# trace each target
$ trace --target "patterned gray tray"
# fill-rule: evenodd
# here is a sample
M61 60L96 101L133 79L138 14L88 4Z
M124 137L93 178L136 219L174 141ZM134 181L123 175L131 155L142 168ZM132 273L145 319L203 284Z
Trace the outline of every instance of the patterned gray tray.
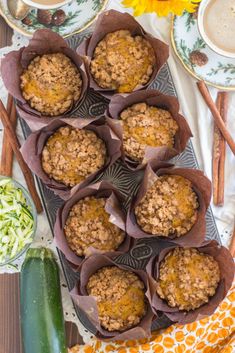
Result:
M108 168L99 179L104 179L111 182L122 192L125 197L125 207L127 208L133 195L138 191L138 187L142 177L142 172L137 173L130 170L118 160L114 165ZM130 267L143 269L151 256L159 253L159 251L169 243L152 238L147 239L141 239L130 252L118 257L116 261ZM88 115L93 115L97 116L102 115L109 101L105 99L96 92L90 89L86 98L73 114L84 118ZM63 204L63 200L57 196L50 190L37 178L37 182L42 196L44 206L52 232L56 216L57 209ZM176 92L169 69L168 65L164 65L157 78L152 84L150 88L159 90L163 93L176 96ZM186 168L198 168L198 167L191 141L190 140L184 152L172 160L176 165ZM69 290L71 290L79 279L79 274L73 271L62 253L58 249L58 252ZM206 215L207 231L206 239L214 239L220 242L219 236L211 209L209 208ZM95 329L89 321L84 313L76 307L76 312L80 320L89 332L95 333ZM156 329L168 327L172 322L163 315L153 322L152 328ZM68 43L74 50L88 33L81 35L76 35L69 38ZM21 119L21 124L25 138L30 134L30 130L25 122Z

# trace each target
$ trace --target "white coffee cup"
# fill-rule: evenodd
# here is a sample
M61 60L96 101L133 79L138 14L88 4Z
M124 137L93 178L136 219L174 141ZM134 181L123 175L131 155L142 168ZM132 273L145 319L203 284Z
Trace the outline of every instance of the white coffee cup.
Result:
M199 6L198 15L198 25L199 31L202 37L207 44L211 49L217 53L226 57L235 58L235 52L231 52L224 50L216 45L214 42L212 42L205 31L204 26L204 19L205 11L211 0L202 0Z
M23 0L24 3L32 7L39 9L55 9L63 6L72 1L73 0L70 0L58 1L58 3L52 4L43 4L40 2L28 0Z

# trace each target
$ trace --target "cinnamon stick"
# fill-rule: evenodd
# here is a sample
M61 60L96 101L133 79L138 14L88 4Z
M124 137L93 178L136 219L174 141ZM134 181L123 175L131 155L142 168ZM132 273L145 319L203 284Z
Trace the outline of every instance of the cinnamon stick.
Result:
M27 186L34 202L38 213L42 212L44 210L43 209L40 198L37 192L33 176L30 169L29 168L25 162L20 151L20 144L16 134L13 128L9 118L6 110L1 100L0 101L0 117L2 121L3 125L7 132L9 140L18 162L20 166L26 181Z
M216 125L214 127L213 157L212 164L212 169L213 191L213 201L216 206L222 206L224 202L224 172L226 152L226 142L220 131ZM218 111L219 111L224 122L226 124L227 119L228 103L228 93L224 92L219 92L217 96L216 104Z
M222 135L221 134L220 149L220 154L219 173L218 194L218 205L223 205L224 201L224 197L225 179L225 169L226 149L226 142ZM228 92L221 92L219 94L221 98L220 113L223 120L226 126L227 121L228 107L228 99L229 97Z
M233 257L235 257L235 225L234 228L231 240L229 247L230 252Z
M9 140L6 129L4 129L2 147L1 163L1 167L0 174L6 176L12 177L13 160L14 154L10 142L9 144ZM7 112L11 122L14 130L16 129L17 122L17 118L16 109L13 98L9 93L8 95L7 108Z
M218 110L215 104L212 99L208 89L204 81L201 81L197 82L197 85L201 94L204 99L214 118L215 123L218 128L229 146L234 155L235 155L235 143L231 135L227 129L219 111Z

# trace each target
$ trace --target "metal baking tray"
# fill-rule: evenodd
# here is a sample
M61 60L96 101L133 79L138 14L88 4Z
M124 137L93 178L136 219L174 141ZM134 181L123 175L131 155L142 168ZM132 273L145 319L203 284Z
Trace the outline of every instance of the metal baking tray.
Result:
M106 170L98 180L104 179L114 184L122 193L125 197L125 206L127 209L133 195L138 191L138 187L142 177L142 172L134 172L127 168L120 160ZM116 258L117 262L133 268L144 269L151 256L156 254L169 243L152 238L140 239L134 247L127 253ZM90 89L85 99L74 114L83 118L89 115L99 116L103 114L109 101L93 90ZM49 190L37 177L37 182L52 233L58 208L65 202ZM176 96L176 92L170 71L167 63L162 69L154 81L149 88L158 90L166 94ZM170 161L179 167L199 169L197 162L191 141L190 140L184 152ZM79 278L79 273L75 273L72 269L62 253L58 249L58 253L69 291L75 286ZM214 239L221 243L212 212L210 207L206 215L206 227L207 225L206 239L210 240ZM90 333L95 333L96 330L82 311L78 307L74 307L80 321ZM88 30L81 34L72 36L66 40L72 49L76 49L83 39L89 35ZM163 315L152 323L152 330L169 327L172 323L165 315ZM23 132L25 139L30 133L30 129L24 121L20 119Z

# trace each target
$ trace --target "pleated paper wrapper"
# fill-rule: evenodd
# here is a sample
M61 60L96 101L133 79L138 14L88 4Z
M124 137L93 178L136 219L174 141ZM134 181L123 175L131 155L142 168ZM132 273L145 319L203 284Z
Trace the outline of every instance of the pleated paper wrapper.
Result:
M89 184L101 173L109 166L113 164L121 155L120 149L121 143L119 139L111 129L106 124L102 125L88 124L88 120L81 118L77 118L74 122L67 123L68 120L59 119L39 130L31 134L24 143L21 149L23 157L31 170L42 180L44 184L63 199L66 200L72 196L77 190ZM62 183L58 182L47 175L42 168L41 158L42 156L42 151L49 137L61 127L67 125L75 128L91 130L100 138L105 142L107 154L105 165L96 172L90 175L83 181L79 184L71 188Z
M66 118L73 123L76 118L70 118L74 110L76 110L83 100L86 94L89 84L89 82L85 67L84 59L68 46L65 40L58 34L48 29L40 29L35 32L27 47L23 47L17 51L13 51L7 54L1 61L1 73L3 81L8 91L16 100L16 107L19 114L27 123L32 131L37 130L61 118ZM79 99L74 106L71 106L69 110L62 115L59 115L54 117L43 115L38 111L30 107L26 100L23 98L20 86L20 77L24 71L35 57L47 54L51 54L53 53L62 53L71 59L80 73L82 81L82 87ZM91 116L89 122L93 121L95 118Z
M129 30L132 36L141 36L145 39L151 44L154 51L155 57L155 63L153 71L149 81L144 85L139 85L135 87L134 91L147 88L153 81L160 70L167 61L169 54L169 48L167 44L149 34L145 32L141 25L134 19L134 17L126 13L121 13L115 10L108 10L110 11L103 12L98 18L95 25L94 30L91 36L87 39L83 41L81 45L77 48L77 52L81 55L86 57L86 65L89 76L90 86L100 93L106 97L110 98L117 91L108 89L104 89L97 84L95 80L94 80L90 71L90 63L93 57L94 51L99 42L109 33L114 32L120 30Z
M209 241L211 242L206 242L201 246L195 248L200 252L212 256L218 263L220 271L220 281L214 295L209 300L209 301L197 309L188 311L181 310L169 306L166 301L160 298L156 291L156 280L159 275L159 271L161 262L170 251L174 249L177 245L166 248L161 251L158 257L151 258L147 266L147 272L149 276L148 297L155 312L162 311L168 318L174 322L177 322L181 324L187 324L202 319L207 316L212 315L218 306L224 298L232 285L234 274L234 261L228 249L220 245L215 241Z
M202 244L205 239L206 231L206 221L205 217L207 209L210 203L211 195L211 183L201 170L182 168L177 168L172 165L154 160L152 163L147 164L144 171L144 176L137 194L134 198L128 211L126 229L129 235L137 239L142 238L154 237L161 241L170 241L185 246L198 246ZM158 178L160 175L179 175L191 181L193 189L197 196L199 206L197 210L197 219L191 230L186 233L186 234L176 238L174 235L166 237L161 236L161 234L157 235L153 235L142 230L140 226L138 225L134 210L144 197L148 190Z
M101 198L101 197L106 199L105 210L110 216L109 221L114 224L119 228L125 231L125 226L126 216L125 211L122 206L123 197L113 185L106 181L102 181L83 188L78 191L58 210L54 230L54 240L56 245L63 253L68 261L78 269L85 257L83 256L79 256L72 251L67 242L66 237L64 231L64 227L70 211L73 206L79 201L84 198L90 196L97 198ZM133 243L133 239L126 234L124 240L117 249L117 251L125 252L129 251L130 248ZM93 247L90 248L90 253L99 253L104 252Z
M168 160L181 153L185 148L190 137L192 137L192 133L186 120L179 112L179 103L177 98L172 96L166 95L156 90L148 90L144 91L140 91L134 92L129 95L115 95L112 97L106 113L108 123L118 136L123 143L123 130L120 118L122 111L138 103L145 103L149 106L153 106L168 111L176 122L178 126L178 130L174 138L174 144L173 148L165 146L157 147L151 147L149 146L145 148L145 154L142 162L135 161L122 150L125 161L130 167L134 169L141 165L153 160L161 160L163 161Z
M154 316L147 297L146 298L147 311L145 315L142 319L139 325L125 331L115 331L111 332L103 328L100 324L97 305L95 297L88 295L86 288L89 278L102 267L109 266L116 266L127 271L130 271L134 273L142 280L147 291L147 274L141 270L131 269L119 264L115 263L114 260L116 256L123 253L118 253L95 254L89 257L81 264L80 271L80 281L71 293L74 302L87 316L96 329L96 337L100 339L118 340L135 339L149 337L151 336L151 324Z

